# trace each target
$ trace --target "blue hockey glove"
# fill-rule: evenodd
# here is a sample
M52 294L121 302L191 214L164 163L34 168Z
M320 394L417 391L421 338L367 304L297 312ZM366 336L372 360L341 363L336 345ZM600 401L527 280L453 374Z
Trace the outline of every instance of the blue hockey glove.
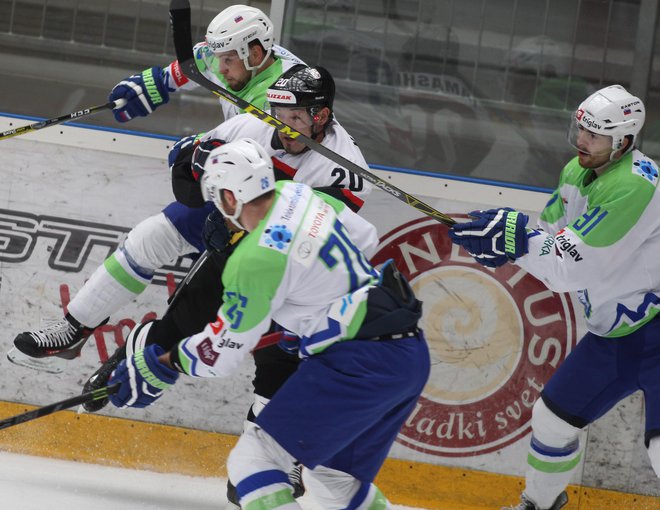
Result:
M204 172L204 166L210 153L214 148L222 146L225 142L225 141L218 139L210 139L199 143L195 149L192 160L192 172L196 179L200 179Z
M163 348L156 344L152 344L134 354L121 362L112 374L108 383L110 385L118 383L121 385L118 392L110 396L110 400L116 407L123 408L128 407L143 408L149 406L162 395L163 391L176 382L180 373L159 362L157 358L165 352Z
M449 231L449 236L454 243L461 246L474 257L477 262L488 267L498 267L527 253L528 249L528 236L526 228L529 216L509 208L474 211L469 214L475 219L469 222L455 224Z
M202 239L206 248L211 251L214 250L222 250L226 248L232 236L227 227L222 213L216 209L209 214L205 221L202 232Z
M112 110L117 122L126 122L136 117L144 117L148 115L161 105L169 102L169 92L164 81L161 67L152 67L139 74L128 77L117 84L112 90L109 96L109 101L126 100L126 104Z

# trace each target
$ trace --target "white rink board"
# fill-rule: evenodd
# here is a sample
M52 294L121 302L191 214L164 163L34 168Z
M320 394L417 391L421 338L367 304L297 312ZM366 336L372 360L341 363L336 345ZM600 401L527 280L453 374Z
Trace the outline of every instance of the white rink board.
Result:
M515 345L529 347L532 331L539 331L543 343L551 333L538 328L556 327L566 335L562 356L584 332L580 309L570 297L544 296L537 290L511 294L500 276L469 266L469 259L450 249L438 226L384 192L375 191L361 213L375 223L384 242L380 255L399 253L425 303L425 324L434 359L433 373L425 396L428 405L412 417L393 451L394 457L516 475L522 475L528 440L530 408L537 393L535 385L523 384L533 368L523 354L513 355ZM165 158L171 141L133 136L120 145L112 141L127 135L64 126L2 141L3 179L0 186L0 302L3 318L0 350L8 350L16 333L40 326L42 320L61 318L63 296L73 295L129 228L173 201ZM637 394L590 428L582 476L575 478L577 483L645 494L660 494L642 443L643 401ZM120 411L108 408L105 414L219 432L238 434L251 400L252 362L248 359L236 376L226 380L182 380L155 405L145 410ZM498 205L520 208L534 217L547 201L547 194L395 173L377 173L443 212L459 215L474 209ZM99 350L92 339L66 372L57 376L10 365L1 355L0 399L42 405L75 395L99 362ZM467 338L452 338L446 327L456 323L455 306L439 289L437 281L445 282L453 292L497 296L500 309L483 302L473 309L488 315L489 320L522 335L516 344L506 344L509 337L500 335L494 342L487 332L478 331ZM111 319L111 324L140 320L150 311L160 315L166 307L167 287L152 285L136 303ZM553 315L532 308L531 317L524 317L524 302L553 303ZM84 243L71 241L70 233L107 241L84 251ZM29 123L0 117L0 130ZM115 335L108 333L102 338L110 352L114 349ZM522 274L509 275L517 285L531 285ZM467 280L455 268L463 268L473 279ZM182 262L175 275L182 275L187 262ZM110 151L122 146L123 154ZM502 351L490 350L496 343Z

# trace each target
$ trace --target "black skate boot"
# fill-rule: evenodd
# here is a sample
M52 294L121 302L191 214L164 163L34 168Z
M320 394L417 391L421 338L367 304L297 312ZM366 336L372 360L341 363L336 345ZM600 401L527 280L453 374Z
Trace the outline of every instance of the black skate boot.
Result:
M59 358L65 360L72 360L79 356L81 349L89 337L97 327L107 323L107 319L94 328L88 328L82 325L68 313L65 318L50 325L40 330L20 333L14 340L14 347L7 355L8 359L16 364L26 366L40 370L51 371L56 373L62 371L61 366L56 363L49 364L48 360L40 361L44 358Z
M301 497L305 494L305 488L303 484L302 477L302 464L297 464L294 468L288 475L290 481L293 487L293 496L297 499Z
M568 497L566 492L564 490L557 498L553 504L549 509L542 509L530 500L528 498L524 493L521 496L521 503L516 506L506 507L502 507L502 510L558 510L564 507L568 502Z
M117 348L111 357L105 362L101 366L87 381L84 385L82 393L87 393L100 388L107 386L110 376L122 360L126 359L126 345ZM86 412L96 412L100 410L108 404L110 399L106 398L83 403L82 406Z

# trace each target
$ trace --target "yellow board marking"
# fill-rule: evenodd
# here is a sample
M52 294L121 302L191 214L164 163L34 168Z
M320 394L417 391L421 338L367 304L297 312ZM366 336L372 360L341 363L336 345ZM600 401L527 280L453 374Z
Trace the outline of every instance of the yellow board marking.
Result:
M0 431L0 450L10 452L135 469L208 477L226 477L225 461L237 440L236 436L103 416L63 411ZM376 480L376 484L393 503L421 508L449 510L492 510L518 502L525 481L516 477L388 458ZM633 508L637 510L660 510L660 498L623 493L601 489L570 486L569 491L569 503L563 510L616 510ZM32 410L34 406L0 402L0 419Z

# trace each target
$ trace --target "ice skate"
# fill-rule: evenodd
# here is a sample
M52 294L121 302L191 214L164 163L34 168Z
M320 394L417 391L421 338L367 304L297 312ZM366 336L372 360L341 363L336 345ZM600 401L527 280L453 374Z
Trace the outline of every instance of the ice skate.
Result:
M568 497L566 492L564 490L557 498L553 504L549 509L542 509L530 500L527 497L524 493L521 496L521 503L515 506L502 507L502 510L558 510L564 507L568 502Z
M61 373L66 365L66 360L71 360L78 357L84 344L95 328L90 329L83 326L68 313L65 318L55 322L39 330L20 333L14 340L14 347L7 354L7 358L13 363L35 369L53 373Z
M302 464L297 464L292 471L288 474L289 480L293 487L293 496L297 499L301 497L305 494L305 488L303 484L302 477Z

